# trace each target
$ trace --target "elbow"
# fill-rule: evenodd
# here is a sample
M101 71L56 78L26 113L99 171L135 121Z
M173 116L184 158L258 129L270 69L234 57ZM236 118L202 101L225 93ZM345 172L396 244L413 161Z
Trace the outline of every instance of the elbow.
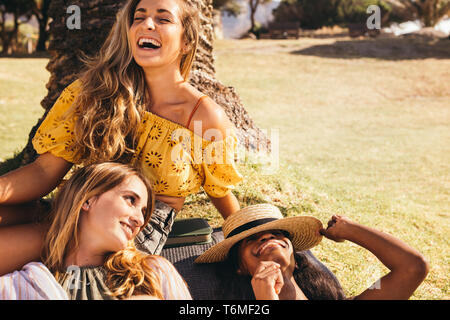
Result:
M430 267L428 262L422 254L418 253L411 259L411 260L407 269L407 273L413 278L420 282L421 282L425 279L429 272Z
M430 266L427 260L421 254L420 256L420 260L419 264L420 264L418 268L418 273L422 278L422 280L425 279L429 272L430 268Z

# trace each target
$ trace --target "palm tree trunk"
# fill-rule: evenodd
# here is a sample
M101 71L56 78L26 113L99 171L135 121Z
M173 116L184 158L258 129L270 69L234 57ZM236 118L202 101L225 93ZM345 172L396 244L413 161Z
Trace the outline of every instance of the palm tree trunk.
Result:
M117 12L125 2L125 0L52 0L49 10L49 15L52 19L50 30L51 39L48 50L51 54L51 58L47 66L51 76L47 85L48 93L41 103L42 107L48 112L64 88L77 78L77 73L82 67L79 57L80 52L91 55L99 50L114 22ZM214 99L225 111L236 127L238 136L246 149L270 150L270 141L256 126L242 105L239 97L233 88L225 86L215 78L215 73L213 53L212 0L190 0L200 8L202 25L198 52L193 67L190 82L201 91ZM18 156L22 165L32 162L37 156L35 151L31 144L31 140L46 114L45 114L30 131L28 144ZM69 30L66 26L65 19L69 16L66 11L69 5L78 5L81 9L81 29Z

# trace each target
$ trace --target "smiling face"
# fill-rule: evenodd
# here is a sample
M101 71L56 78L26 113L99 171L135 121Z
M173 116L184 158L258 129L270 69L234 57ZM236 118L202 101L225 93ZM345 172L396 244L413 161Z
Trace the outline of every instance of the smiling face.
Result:
M291 242L284 232L279 230L272 230L270 231L264 231L253 235L241 241L238 248L239 268L242 274L246 274L253 275L258 265L261 261L273 261L281 265L281 271L295 268L294 250Z
M171 66L179 69L181 58L183 53L186 49L183 39L184 30L180 19L181 15L181 8L177 0L142 0L137 5L132 19L132 23L128 35L133 56L137 64L143 68L151 68Z
M83 204L80 219L80 238L85 239L85 243L89 243L90 250L102 253L115 252L123 249L127 247L129 241L133 240L144 223L144 217L147 207L148 192L146 187L142 180L135 176L131 176L122 183L110 190L98 196L89 199Z

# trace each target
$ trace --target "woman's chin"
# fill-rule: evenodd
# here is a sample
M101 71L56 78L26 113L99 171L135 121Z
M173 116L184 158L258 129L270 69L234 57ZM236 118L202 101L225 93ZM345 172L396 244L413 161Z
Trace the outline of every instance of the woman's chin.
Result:
M113 252L118 252L127 248L129 243L128 239L116 239L113 246L111 246L110 251Z
M154 68L156 67L161 64L159 62L158 64L159 58L155 56L135 56L134 59L137 65L144 69L147 68Z

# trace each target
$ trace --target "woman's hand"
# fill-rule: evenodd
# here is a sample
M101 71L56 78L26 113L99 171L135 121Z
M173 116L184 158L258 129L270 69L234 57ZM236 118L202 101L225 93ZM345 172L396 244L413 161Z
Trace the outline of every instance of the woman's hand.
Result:
M331 240L338 242L342 242L348 239L348 236L350 232L351 227L354 223L351 220L344 216L337 215L333 215L330 221L329 220L327 229L321 229L320 232L322 235Z
M382 277L377 281L378 285L376 289L369 288L353 299L371 299L380 300L391 299L396 300L409 298L427 275L429 268L428 264L423 256L416 250L410 247L398 239L388 234L359 224L339 215L334 215L328 223L327 229L321 229L320 233L329 239L336 241L348 240L368 250L376 256L391 272Z
M254 293L257 300L279 300L279 294L284 284L283 277L280 269L280 265L274 262L270 261L262 261L257 267L252 279L251 282Z

